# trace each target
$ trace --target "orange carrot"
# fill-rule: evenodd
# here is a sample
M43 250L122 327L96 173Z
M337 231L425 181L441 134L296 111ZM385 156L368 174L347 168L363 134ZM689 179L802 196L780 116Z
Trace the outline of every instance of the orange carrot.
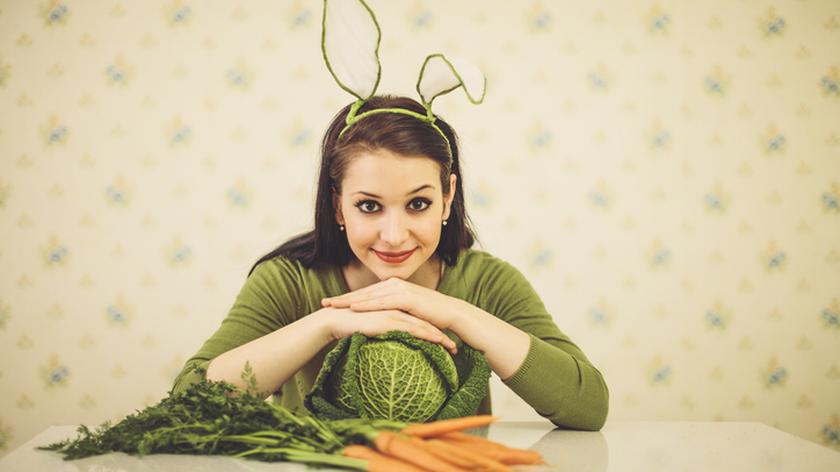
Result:
M494 457L506 464L513 464L542 463L542 457L538 452L530 450L513 448L504 445L478 436L457 432L444 434L440 439L444 439L465 447L472 447L473 449L485 451L495 451ZM506 458L502 461L498 458Z
M349 445L342 450L342 454L348 457L366 460L368 463L367 470L373 472L428 472L428 470L379 453L369 447L360 445Z
M413 443L439 458L456 466L466 469L471 469L476 465L475 462L458 454L451 454L445 451L428 441L421 438L411 436L409 440Z
M508 447L501 444L486 440L455 440L448 438L442 440L448 442L454 446L468 450L470 450L507 465L528 464L537 464L544 463L541 455L535 451Z
M425 441L431 446L435 448L443 454L447 454L451 457L461 457L473 464L473 468L478 470L492 472L511 472L512 469L497 461L471 449L459 447L444 440L434 439Z
M544 460L538 452L529 450L509 448L505 451L501 452L501 453L497 460L498 460L504 464L513 465L524 464L522 465L539 464L545 464Z
M442 437L449 439L461 440L468 441L491 442L496 445L501 445L501 444L493 442L485 438L478 436L461 432L454 431L456 432L448 432L442 435Z
M507 446L487 439L482 437L458 432L449 432L435 439L442 439L447 441L490 449L507 449Z
M482 447L510 449L508 446L488 439L480 436L468 434L460 432L452 432L441 436L439 439L443 439L461 441L469 443L481 445Z
M465 470L441 459L403 437L395 433L388 431L381 431L374 439L374 444L379 452L422 467L428 468L437 472L463 472Z
M405 434L425 438L438 436L447 433L485 426L499 419L499 417L488 415L474 415L425 423L412 424L400 430Z

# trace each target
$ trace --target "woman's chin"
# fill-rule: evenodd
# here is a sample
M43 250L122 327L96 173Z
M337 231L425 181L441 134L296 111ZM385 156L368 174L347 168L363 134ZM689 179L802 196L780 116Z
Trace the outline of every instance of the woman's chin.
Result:
M408 280L413 275L417 268L412 264L407 261L399 264L393 264L384 262L374 256L375 260L371 261L373 265L372 270L380 281L386 280L390 278L399 278L404 280Z
M374 272L381 282L390 278L397 278L401 279L406 280L410 277L413 272L409 272L406 268L393 267L389 268L383 268L379 267Z

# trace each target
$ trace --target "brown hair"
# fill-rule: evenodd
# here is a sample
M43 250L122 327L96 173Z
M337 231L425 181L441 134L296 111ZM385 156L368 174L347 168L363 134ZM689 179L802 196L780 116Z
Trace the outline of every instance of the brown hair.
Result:
M449 124L436 115L435 123L445 135L449 143L429 124L415 117L397 113L377 113L365 117L354 124L339 138L352 104L348 104L334 117L323 138L321 149L321 160L315 205L314 230L295 236L258 260L251 269L249 276L259 263L280 255L302 263L306 267L325 265L345 266L354 256L344 233L340 231L335 219L335 210L332 196L334 188L339 195L346 168L359 151L383 149L399 155L428 157L439 164L441 184L444 196L451 192L449 175L453 173L457 176L454 196L447 225L443 228L436 254L449 265L454 264L460 251L471 247L477 239L464 206L463 179L460 168L457 137ZM371 97L358 111L358 115L369 110L384 108L398 108L410 110L425 115L426 111L421 104L410 98L385 95Z

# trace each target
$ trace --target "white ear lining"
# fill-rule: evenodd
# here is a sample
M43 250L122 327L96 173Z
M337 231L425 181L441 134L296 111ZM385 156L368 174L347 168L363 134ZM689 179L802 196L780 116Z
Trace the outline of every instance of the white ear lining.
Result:
M473 103L477 104L482 102L486 91L486 80L480 69L468 61L458 56L439 54L430 54L423 63L417 85L417 90L424 103L430 105L436 97L447 93L459 87L463 87L468 99Z
M340 87L362 100L368 99L375 93L381 74L381 68L378 55L378 49L381 37L380 29L372 12L363 0L324 0L324 13L322 21L322 52L328 68Z

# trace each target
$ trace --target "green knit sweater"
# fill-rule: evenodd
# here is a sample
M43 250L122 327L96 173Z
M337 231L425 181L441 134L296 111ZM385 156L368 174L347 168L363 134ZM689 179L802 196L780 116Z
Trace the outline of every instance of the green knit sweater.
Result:
M524 331L530 335L530 348L524 361L515 373L502 381L541 415L560 427L598 431L604 423L608 409L608 389L600 372L592 365L584 354L557 326L529 282L514 266L483 251L469 249L461 251L455 265L447 266L437 289L441 293L464 300ZM179 392L200 379L192 369L196 364L206 368L210 361L220 354L272 332L320 309L321 298L336 296L349 291L339 268L309 269L294 261L279 256L258 265L246 281L228 314L218 329L187 362L175 381L173 391ZM326 346L274 394L274 400L291 409L303 409L303 397L311 388L322 365L324 357L335 345L336 340ZM479 405L478 414L491 414L490 394ZM460 345L460 340L452 332L446 332Z

